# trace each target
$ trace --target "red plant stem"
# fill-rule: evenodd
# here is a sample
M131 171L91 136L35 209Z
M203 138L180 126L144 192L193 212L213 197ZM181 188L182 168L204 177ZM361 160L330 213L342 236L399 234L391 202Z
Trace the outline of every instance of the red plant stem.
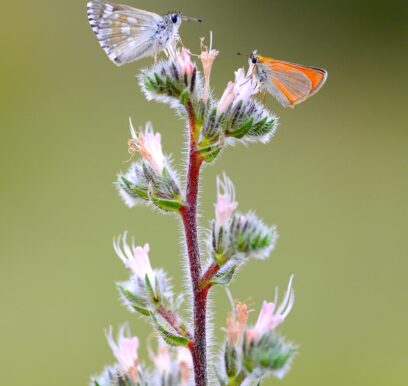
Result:
M200 169L203 161L197 149L195 140L196 120L192 104L189 102L186 107L188 115L190 135L189 158L186 185L186 203L181 210L181 214L183 222L189 261L189 265L193 292L194 318L194 340L190 347L193 361L195 382L195 386L207 386L207 358L206 325L206 310L208 289L200 289L201 267L197 228L197 203Z
M201 288L205 288L209 289L211 286L211 279L216 275L220 268L220 266L216 263L212 263L206 270L203 274L201 280L200 279L200 284Z
M157 312L166 320L169 325L173 327L174 330L181 335L185 336L189 339L191 339L190 333L183 328L180 324L179 318L170 310L165 308L165 307L161 305L157 308Z

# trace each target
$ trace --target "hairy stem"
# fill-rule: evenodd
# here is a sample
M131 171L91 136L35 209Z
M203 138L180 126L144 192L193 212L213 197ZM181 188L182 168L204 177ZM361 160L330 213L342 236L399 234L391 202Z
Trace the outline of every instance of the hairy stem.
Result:
M187 109L190 135L189 158L186 182L186 203L181 210L181 214L183 222L188 254L193 293L194 316L194 342L190 347L193 359L195 382L196 386L207 386L207 381L206 333L206 314L207 296L208 290L200 289L201 265L198 239L197 224L197 201L200 171L202 163L202 159L196 147L195 135L196 125L196 121L193 105L189 101L186 107Z

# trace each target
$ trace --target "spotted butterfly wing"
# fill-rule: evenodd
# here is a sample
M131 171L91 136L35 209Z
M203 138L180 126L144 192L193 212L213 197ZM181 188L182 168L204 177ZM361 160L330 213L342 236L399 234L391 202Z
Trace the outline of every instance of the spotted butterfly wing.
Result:
M327 78L327 73L324 69L316 67L310 67L268 58L260 57L259 64L262 68L263 72L269 76L264 84L265 89L270 93L285 107L293 107L316 93L323 85Z
M87 11L90 24L97 37L100 44L108 56L115 64L120 65L149 56L156 55L158 50L154 37L158 24L164 20L160 15L124 5L113 4L103 0L92 0L87 5Z

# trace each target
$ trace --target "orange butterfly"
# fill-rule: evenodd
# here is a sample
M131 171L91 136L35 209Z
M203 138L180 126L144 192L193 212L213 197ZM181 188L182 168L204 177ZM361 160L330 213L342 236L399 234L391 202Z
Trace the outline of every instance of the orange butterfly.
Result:
M293 107L316 93L323 85L327 78L327 71L321 68L315 67L310 67L272 59L258 55L256 51L253 51L250 56L250 65L253 66L252 71L252 75L260 84L262 89L273 95L283 107Z

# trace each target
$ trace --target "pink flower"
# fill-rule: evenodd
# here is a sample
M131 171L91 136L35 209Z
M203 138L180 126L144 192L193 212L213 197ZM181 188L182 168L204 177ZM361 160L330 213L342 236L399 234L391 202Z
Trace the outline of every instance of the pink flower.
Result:
M136 152L140 153L144 158L150 162L150 163L159 174L162 174L165 164L165 158L162 150L161 141L161 137L160 133L154 133L153 128L151 122L147 122L145 126L145 131L143 134L142 132L136 133L132 124L131 120L129 119L130 126L130 130L132 138L128 141L129 153L133 154Z
M122 371L130 376L135 383L137 379L137 370L139 366L139 362L137 353L139 345L138 337L128 337L129 333L126 326L122 326L119 331L118 335L117 342L113 339L113 332L111 326L106 334L107 340L119 364Z
M192 370L193 366L192 359L190 351L186 348L180 346L177 350L177 361L180 371L180 382L181 386L183 386L188 385L191 379L192 375Z
M126 243L127 230L123 235L122 249L120 244L122 239L120 235L113 243L115 251L124 264L128 268L139 278L144 281L147 274L151 284L154 286L156 277L154 271L152 270L148 254L150 249L148 244L146 244L142 247L134 245L134 241L132 238L132 248Z
M212 30L210 33L210 48L204 45L204 38L201 38L201 47L202 51L198 58L201 60L203 68L205 83L203 99L207 100L209 95L210 81L210 77L213 64L214 61L218 55L219 51L212 48Z
M171 349L160 341L157 353L153 353L150 349L149 354L154 364L160 379L165 379L170 375L174 375L177 370L179 371L180 379L180 386L188 385L191 379L193 366L192 361L191 354L187 348L179 347L176 349Z
M159 374L167 374L165 375L171 374L172 362L172 358L170 349L165 345L161 343L158 348L158 352L156 354L150 353L150 356L155 365L156 369L161 373Z
M235 190L233 185L230 179L224 174L222 181L218 176L217 179L217 201L215 205L215 222L217 231L221 227L225 226L235 210L239 204L235 200Z
M227 327L226 331L229 345L234 346L240 344L241 339L245 328L247 323L248 315L248 306L243 303L237 303L235 307L235 312L227 318Z
M277 299L278 295L277 290L275 294L275 299L273 303L264 301L262 308L259 314L258 319L254 327L247 331L247 338L250 340L256 339L261 337L261 336L274 329L282 323L288 315L293 307L294 301L294 292L292 288L293 274L289 281L288 287L283 300L279 307L277 309Z
M181 51L177 53L176 58L177 61L181 68L181 73L184 77L184 75L190 76L192 75L195 68L195 64L191 61L190 53L187 49L183 48L182 49Z

